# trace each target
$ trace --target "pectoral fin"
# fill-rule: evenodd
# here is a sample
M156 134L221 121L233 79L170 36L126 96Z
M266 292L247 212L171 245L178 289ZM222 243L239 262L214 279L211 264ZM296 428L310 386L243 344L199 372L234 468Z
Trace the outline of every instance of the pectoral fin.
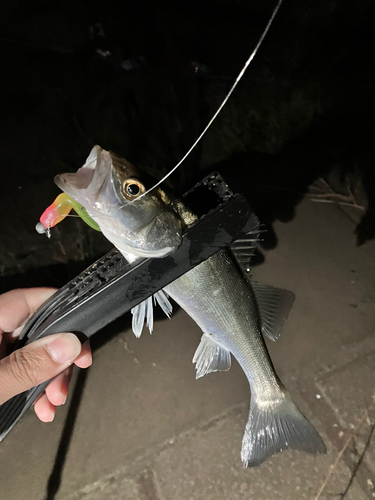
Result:
M230 351L215 341L211 335L204 333L202 336L200 343L193 357L193 361L196 365L196 377L197 379L209 373L219 371L228 371L231 365L231 358Z
M153 298L155 304L158 303L161 308L168 318L170 318L173 309L168 297L168 294L162 290L160 290L156 293L130 310L133 316L132 321L132 329L137 338L140 337L145 323L149 330L151 335L153 331L154 318L153 315Z
M155 305L157 302L158 304L169 319L171 315L173 310L173 308L171 303L169 300L169 295L162 289L157 292L157 293L153 295Z
M295 296L292 292L259 283L252 283L252 288L254 293L260 316L261 322L261 329L263 334L273 341L275 341L279 338L282 329L288 316L294 301Z
M132 321L132 328L133 332L138 339L141 335L145 323L145 321L151 334L153 330L153 310L152 297L150 297L130 310L133 316Z

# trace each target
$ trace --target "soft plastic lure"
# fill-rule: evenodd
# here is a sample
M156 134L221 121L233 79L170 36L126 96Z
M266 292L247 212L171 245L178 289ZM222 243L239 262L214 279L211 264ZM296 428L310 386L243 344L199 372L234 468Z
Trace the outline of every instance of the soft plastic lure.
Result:
M85 208L79 203L67 195L66 193L61 193L55 200L43 213L40 218L40 222L36 225L36 229L40 234L47 233L48 237L50 234L50 229L59 223L68 216L72 209L81 217L83 221L96 231L101 231L99 226L88 214Z

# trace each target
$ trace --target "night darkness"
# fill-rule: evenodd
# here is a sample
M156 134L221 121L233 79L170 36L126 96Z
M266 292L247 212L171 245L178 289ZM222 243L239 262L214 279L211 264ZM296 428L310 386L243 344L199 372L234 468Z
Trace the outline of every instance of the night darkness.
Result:
M52 180L55 174L80 168L94 143L115 151L160 179L182 157L216 110L259 38L275 6L275 1L218 0L201 2L124 2L8 1L2 3L2 131L0 232L2 289L12 285L61 284L110 248L106 242L73 217L56 229L51 240L37 234L34 229L40 215L59 192ZM364 215L353 236L360 245L375 237L374 110L374 2L285 0L264 43L226 107L200 144L171 179L173 187L181 193L211 170L219 170L233 189L245 193L259 217L269 230L263 245L269 248L277 246L277 235L272 232L272 223L277 219L287 222L293 219L295 208L313 182L326 178L337 192L345 195L348 186L360 186L355 192L357 203L365 207Z

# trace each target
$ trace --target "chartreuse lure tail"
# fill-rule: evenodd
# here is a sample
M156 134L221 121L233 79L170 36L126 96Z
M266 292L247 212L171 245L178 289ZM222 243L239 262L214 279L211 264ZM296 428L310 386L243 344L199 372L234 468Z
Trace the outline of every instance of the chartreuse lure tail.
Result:
M40 233L46 233L49 235L50 228L56 225L69 215L70 211L73 209L83 220L88 225L95 230L101 231L99 226L88 214L85 208L75 200L69 197L66 193L61 193L55 200L43 213L40 218L40 222L36 225L36 230Z

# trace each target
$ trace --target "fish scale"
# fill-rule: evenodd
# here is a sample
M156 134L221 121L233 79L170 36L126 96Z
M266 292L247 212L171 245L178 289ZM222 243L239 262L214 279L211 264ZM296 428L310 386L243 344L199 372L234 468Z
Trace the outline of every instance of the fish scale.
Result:
M216 340L233 354L241 366L249 381L253 397L260 399L273 399L278 393L278 384L274 370L260 331L258 314L252 292L244 278L226 251L222 251L205 261L165 288L168 294L189 314L205 333L209 333ZM219 290L219 294L215 294L215 290ZM214 294L215 300L211 300Z

